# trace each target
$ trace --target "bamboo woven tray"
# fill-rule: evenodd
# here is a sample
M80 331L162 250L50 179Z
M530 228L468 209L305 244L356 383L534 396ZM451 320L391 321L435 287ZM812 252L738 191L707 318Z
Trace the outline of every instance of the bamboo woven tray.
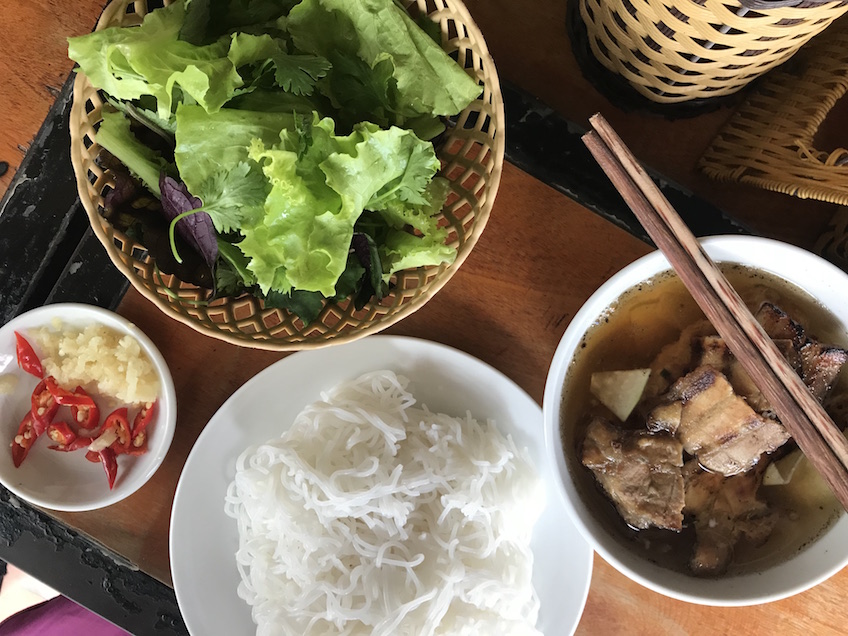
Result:
M816 133L837 101L848 91L848 18L843 18L799 53L792 63L769 76L752 92L712 142L700 161L700 167L707 175L718 180L743 182L803 198L811 198L848 205L848 150L840 148L827 152L816 149Z
M285 310L264 308L261 302L251 295L205 302L207 291L160 272L144 247L113 227L101 214L103 197L114 178L96 162L100 149L94 142L95 129L101 118L102 97L82 73L77 76L74 87L74 100L70 116L71 157L80 197L95 233L116 266L140 292L164 312L203 333L234 344L272 350L310 349L350 341L386 328L422 307L451 277L473 249L488 219L501 178L504 150L504 106L495 66L479 30L461 0L415 0L404 3L413 11L421 11L441 26L442 47L483 87L482 95L457 117L457 124L437 150L442 164L441 175L450 181L450 193L441 214L448 230L447 244L456 247L457 256L454 264L403 271L392 277L390 293L379 303L370 303L357 312L352 302L327 303L318 318L306 327L298 317ZM113 0L106 8L96 28L137 25L148 11L147 0Z

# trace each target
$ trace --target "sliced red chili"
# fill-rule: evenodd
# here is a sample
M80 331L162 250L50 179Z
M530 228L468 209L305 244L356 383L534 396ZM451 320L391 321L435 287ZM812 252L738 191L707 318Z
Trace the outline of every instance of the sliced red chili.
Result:
M138 438L134 438L132 443L128 449L124 451L124 454L131 456L139 456L145 454L148 450L148 444L147 439L145 434L141 434ZM136 445L136 439L140 439L138 445Z
M101 463L99 452L91 451L87 451L85 455L86 460L93 463Z
M132 441L132 434L128 419L128 411L126 407L121 407L112 412L106 419L103 426L103 432L100 436L111 435L113 430L116 438L109 446L115 453L120 454L126 452L130 448Z
M112 489L116 479L118 466L117 467L116 453L110 448L106 448L98 452L100 461L106 473L110 490Z
M65 421L54 421L47 428L47 434L50 440L62 446L67 446L73 443L77 437L76 434Z
M94 401L81 386L77 386L73 394L80 398L80 404L70 405L74 423L81 429L88 431L92 431L97 428L100 418L99 409Z
M145 405L136 415L133 423L131 448L137 451L131 454L143 454L147 449L147 437L146 428L153 419L157 405L156 401Z
M16 435L13 439L11 445L12 456L15 467L19 467L25 459L28 454L30 449L39 435L35 427L35 421L30 410L24 417L20 424Z
M70 391L60 386L52 376L48 376L45 380L46 386L58 404L66 406L87 407L96 406L93 399L79 386L76 391Z
M19 333L15 330L17 362L20 368L29 373L39 378L43 378L43 367L36 353L28 341Z
M93 442L92 437L78 436L73 441L66 445L62 444L55 445L51 445L48 447L52 450L64 452L70 452L86 448ZM96 463L100 462L99 456L95 453L93 453L94 457L93 461Z
M52 393L47 387L48 381L53 379L49 376L46 380L42 380L36 387L33 392L31 398L31 412L33 417L35 430L37 435L41 435L46 429L52 421L59 407Z

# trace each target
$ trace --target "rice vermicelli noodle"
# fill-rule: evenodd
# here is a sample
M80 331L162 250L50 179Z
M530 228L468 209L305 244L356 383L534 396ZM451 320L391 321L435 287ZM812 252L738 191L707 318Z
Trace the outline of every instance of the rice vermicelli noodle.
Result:
M237 593L251 605L258 636L322 634L427 635L444 634L539 635L534 627L540 605L531 583L533 556L529 546L532 528L544 505L544 492L525 450L519 450L510 436L503 436L492 421L480 423L467 414L459 418L422 409L407 390L408 380L389 371L378 371L340 385L303 410L283 436L247 450L238 458L236 475L227 493L226 513L237 520L240 539L237 561L242 579Z

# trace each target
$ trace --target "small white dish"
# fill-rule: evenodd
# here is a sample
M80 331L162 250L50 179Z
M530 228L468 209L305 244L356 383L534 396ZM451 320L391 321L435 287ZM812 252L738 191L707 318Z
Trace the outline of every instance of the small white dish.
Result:
M786 560L765 570L741 575L712 578L701 578L676 572L653 563L632 549L627 549L589 508L571 476L586 469L566 457L560 441L560 414L569 367L585 333L610 305L626 291L670 268L668 260L659 252L653 252L616 273L590 297L569 324L554 355L547 378L543 405L548 458L558 476L555 483L564 494L573 518L584 536L604 559L629 578L661 594L688 602L717 606L746 606L774 601L802 592L827 579L848 564L848 515L844 514L819 537L802 550ZM820 257L791 245L760 237L723 236L704 239L701 243L706 252L717 262L737 263L774 274L804 290L820 302L845 325L848 321L848 275Z
M189 632L198 636L210 634L253 634L256 628L248 605L236 594L240 578L234 557L239 545L236 521L226 516L223 506L227 489L235 474L235 461L247 447L280 436L304 406L320 398L320 393L371 370L390 369L410 379L409 391L432 410L458 414L469 411L478 419L493 418L504 433L511 433L519 446L527 446L543 484L551 484L556 478L550 463L546 460L541 409L522 389L494 368L462 352L433 342L403 337L373 336L353 343L291 355L264 370L239 389L210 420L191 451L179 481L171 517L170 550L172 576L178 603ZM536 525L531 544L534 554L533 583L542 603L537 628L548 636L567 636L575 630L587 597L592 568L592 552L572 523L559 493L546 487L546 506Z
M0 375L10 374L18 379L12 393L0 394L0 481L11 492L30 503L55 510L76 512L98 509L115 503L132 494L147 482L164 460L172 441L176 420L176 401L174 385L170 372L161 354L149 338L130 322L115 313L89 305L67 303L49 305L24 313L0 328ZM15 330L26 336L28 330L50 325L57 317L63 326L82 328L93 323L100 323L120 333L134 336L155 367L160 380L160 392L155 416L148 428L148 452L139 456L118 455L118 473L113 489L109 489L106 475L102 466L85 460L85 450L66 453L51 450L47 447L52 443L45 435L37 440L19 468L14 466L9 446L25 413L30 409L31 395L39 380L17 366ZM101 411L101 420L109 414Z

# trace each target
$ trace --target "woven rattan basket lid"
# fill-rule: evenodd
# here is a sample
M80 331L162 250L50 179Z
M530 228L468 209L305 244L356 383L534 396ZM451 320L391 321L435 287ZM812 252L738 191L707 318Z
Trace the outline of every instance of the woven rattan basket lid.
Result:
M102 97L85 76L79 73L74 84L74 100L70 116L71 155L80 197L95 233L116 266L140 292L164 312L203 333L234 344L272 350L310 349L350 341L386 328L422 307L452 276L471 251L486 225L500 181L504 151L504 107L496 70L481 33L460 0L417 0L405 3L411 12L426 14L440 26L442 46L481 86L484 92L458 116L457 123L437 150L442 166L440 174L450 182L450 193L441 214L448 231L447 244L457 248L457 257L453 264L402 271L393 276L389 295L356 311L353 302L327 303L318 318L308 326L287 310L264 308L260 301L249 295L205 302L207 291L160 272L144 247L113 227L101 214L104 195L113 180L111 174L96 163L100 148L94 143L95 129L101 119ZM103 13L96 29L138 24L148 11L147 0L112 0Z
M790 58L807 41L821 32L848 10L846 0L645 0L571 0L579 4L579 19L585 23L588 42L593 55L605 68L621 76L641 95L657 103L672 104L733 94L756 78Z

